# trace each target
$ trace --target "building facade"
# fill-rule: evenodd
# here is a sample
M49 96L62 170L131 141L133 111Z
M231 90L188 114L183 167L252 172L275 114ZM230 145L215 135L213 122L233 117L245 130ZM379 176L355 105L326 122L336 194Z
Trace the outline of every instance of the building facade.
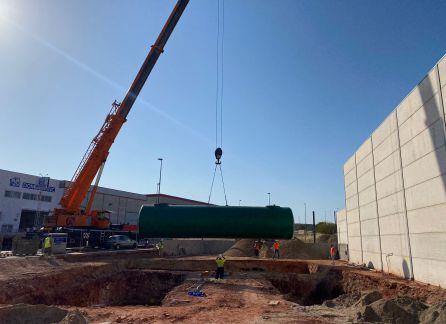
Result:
M344 166L345 202L345 210L338 211L338 237L341 248L347 246L348 258L351 262L365 264L376 269L424 282L446 287L446 207L446 128L445 124L446 102L446 57L443 57L429 72L426 76L401 102L372 134L347 161Z
M60 207L59 203L65 189L68 185L70 181L44 178L37 176L0 169L0 233L10 233L24 231L28 228L39 228L42 226L44 217L55 208ZM147 204L152 205L159 202L180 205L188 204L197 205L207 204L202 202L163 194L139 194L102 187L98 187L93 203L92 209L101 210L107 210L111 212L110 219L113 224L137 224L139 210L143 204ZM90 195L90 191L83 202L81 208L85 208Z

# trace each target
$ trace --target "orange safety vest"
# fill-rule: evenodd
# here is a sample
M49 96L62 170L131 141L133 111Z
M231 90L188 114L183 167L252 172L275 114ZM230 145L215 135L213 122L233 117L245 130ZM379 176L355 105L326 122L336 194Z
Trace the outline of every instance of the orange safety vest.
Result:
M333 256L335 255L335 247L331 247L330 250L330 255Z
M273 244L275 250L279 250L279 243L277 242L275 242L274 245Z

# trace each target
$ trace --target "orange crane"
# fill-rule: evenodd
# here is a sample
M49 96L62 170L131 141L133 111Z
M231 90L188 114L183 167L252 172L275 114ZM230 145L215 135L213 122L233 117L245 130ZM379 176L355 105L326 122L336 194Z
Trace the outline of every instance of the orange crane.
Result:
M102 126L98 133L91 142L62 197L60 203L61 207L54 210L51 216L47 218L45 226L50 227L64 227L97 228L104 229L110 227L110 222L108 216L109 211L101 210L91 210L92 205L102 171L110 149L127 117L133 105L159 57L163 51L164 47L186 7L190 0L178 0L174 8L157 39L148 54L126 95L121 103L115 101ZM81 210L81 205L86 196L95 177L97 178L92 190L85 210Z

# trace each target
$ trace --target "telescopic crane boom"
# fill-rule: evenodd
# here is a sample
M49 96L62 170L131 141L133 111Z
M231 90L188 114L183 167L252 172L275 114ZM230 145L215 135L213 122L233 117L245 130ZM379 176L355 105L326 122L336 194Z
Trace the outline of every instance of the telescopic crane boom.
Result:
M190 0L178 0L177 3L164 26L156 41L153 45L126 95L121 103L115 101L100 130L92 141L75 172L69 185L66 189L60 201L61 208L54 210L54 217L50 218L48 226L59 226L94 227L105 228L109 227L110 223L108 219L101 216L101 211L90 211L91 203L94 197L97 185L90 196L90 200L86 211L81 211L81 204L86 196L95 176L99 177L98 172L106 161L109 151L128 115L133 105L164 48L164 47L186 7Z

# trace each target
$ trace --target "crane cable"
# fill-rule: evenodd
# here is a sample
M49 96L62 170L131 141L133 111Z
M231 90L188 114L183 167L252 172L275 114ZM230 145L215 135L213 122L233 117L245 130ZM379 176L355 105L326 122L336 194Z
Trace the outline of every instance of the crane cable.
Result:
M222 13L220 14L220 0L217 1L217 13L218 17L217 22L217 35L216 42L217 40L216 61L216 89L215 112L215 143L216 149L214 154L216 159L214 171L209 195L208 199L208 203L210 203L212 193L215 180L215 176L218 168L220 172L224 195L226 206L228 206L225 184L221 164L221 158L223 153L222 149L223 139L223 101L224 79L224 74L223 70L224 64L224 20L225 0L222 0ZM220 111L220 147L218 144L218 125L219 109ZM221 16L221 22L220 23L220 16Z

